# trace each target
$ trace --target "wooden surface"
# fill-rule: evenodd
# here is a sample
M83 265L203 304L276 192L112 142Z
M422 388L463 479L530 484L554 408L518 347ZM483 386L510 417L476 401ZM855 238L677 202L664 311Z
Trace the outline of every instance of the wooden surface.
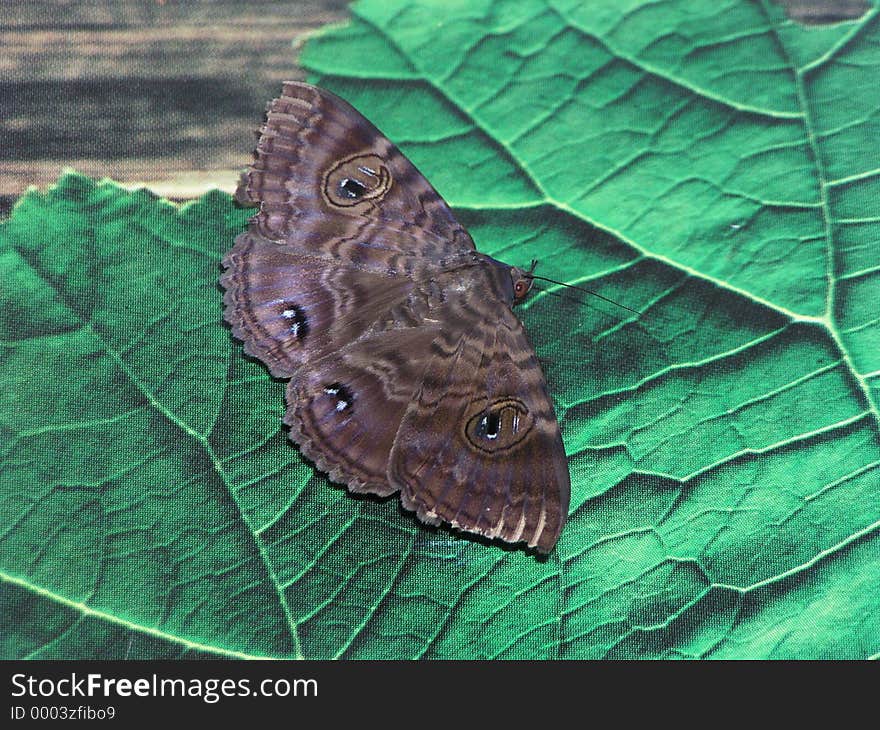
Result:
M786 6L790 17L806 24L815 24L832 23L860 17L869 7L868 0L779 0L780 4Z
M131 185L144 184L163 196L179 200L194 197L211 187L232 190L254 144L254 131L267 101L278 93L282 80L304 77L296 62L296 48L310 31L346 19L346 0L298 0L286 2L215 0L3 0L0 9L0 202L1 215L30 184L45 188L68 166L95 177L108 176ZM867 6L866 0L784 0L791 16L805 22L827 22L859 16Z
M297 64L297 46L310 31L347 18L345 0L252 1L96 0L85 2L46 0L2 1L0 14L0 195L7 203L31 185L46 187L68 166L95 177L108 176L128 184L144 183L160 194L179 200L197 196L211 186L231 190L255 143L254 134L266 102L278 94L282 80L304 78Z

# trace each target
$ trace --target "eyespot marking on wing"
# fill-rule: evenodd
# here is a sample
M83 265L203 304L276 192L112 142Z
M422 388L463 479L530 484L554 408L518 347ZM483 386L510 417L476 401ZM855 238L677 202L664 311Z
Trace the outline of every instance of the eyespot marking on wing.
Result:
M280 307L280 316L288 322L288 330L298 341L302 342L309 333L310 329L308 320L302 308L293 302L284 302Z
M465 441L474 449L491 454L503 453L512 449L526 437L534 425L535 419L526 405L519 399L508 396L504 396L481 408L466 420L464 430Z
M392 176L389 169L376 154L359 154L336 163L324 176L323 193L327 202L336 207L351 207L367 201L377 201L384 197L392 186Z
M337 382L324 385L324 394L335 400L334 410L339 413L351 409L354 401L354 397L350 389L346 386Z

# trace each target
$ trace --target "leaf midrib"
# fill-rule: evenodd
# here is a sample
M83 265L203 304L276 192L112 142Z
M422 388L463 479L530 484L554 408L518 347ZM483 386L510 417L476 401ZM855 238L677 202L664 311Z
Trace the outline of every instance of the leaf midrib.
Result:
M856 382L872 415L875 434L880 435L880 411L865 377L855 366L852 356L842 338L834 316L836 305L837 255L832 221L831 206L828 193L829 183L815 131L815 118L809 102L803 76L821 65L815 62L802 69L796 66L778 32L776 24L772 23L765 0L761 0L761 6L782 54L794 75L798 101L803 115L806 137L814 162L819 190L826 245L826 308L821 322L837 348L851 375ZM878 16L880 8L875 6L868 11L850 34L833 49L835 53L842 49ZM823 57L823 63L833 58L831 53Z
M159 629L134 622L111 613L96 609L83 602L79 602L20 577L15 576L0 570L0 581L20 587L42 598L76 611L84 617L95 618L131 631L179 645L188 650L210 653L223 657L239 659L280 659L285 657L253 655L213 645L195 642Z
M165 406L147 386L135 375L116 351L69 300L59 286L54 285L37 264L13 244L9 247L15 251L21 261L56 295L58 299L86 330L91 334L126 377L157 413L196 442L209 459L218 477L232 500L262 562L286 621L289 635L297 659L303 657L298 631L285 595L264 545L251 524L233 489L227 473L207 437L199 433ZM26 586L50 596L59 595L25 582ZM89 612L103 617L113 615L90 608ZM124 619L115 616L117 623L129 623ZM174 636L156 629L152 629L164 636ZM182 637L178 637L180 643L192 643ZM73 606L85 605L66 599ZM0 573L0 579L7 574ZM229 653L233 650L222 650Z

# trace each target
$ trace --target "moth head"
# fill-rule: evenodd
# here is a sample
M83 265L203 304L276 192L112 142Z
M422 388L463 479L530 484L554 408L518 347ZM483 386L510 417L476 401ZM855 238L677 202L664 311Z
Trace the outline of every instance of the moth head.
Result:
M510 272L513 284L513 288L514 304L523 301L533 286L534 280L533 273L537 264L537 260L533 260L528 271L518 267L511 267Z

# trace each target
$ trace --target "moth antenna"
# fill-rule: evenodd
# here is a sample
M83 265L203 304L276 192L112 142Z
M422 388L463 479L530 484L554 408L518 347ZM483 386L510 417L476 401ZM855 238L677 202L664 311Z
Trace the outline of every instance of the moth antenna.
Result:
M635 314L639 315L643 314L641 312L619 303L602 295L585 288L554 280L546 277L535 275L530 273L532 278L535 279L544 281L561 286L578 290L589 294L609 303L610 303L627 310ZM544 289L545 293L552 293ZM533 261L533 269L536 262Z

